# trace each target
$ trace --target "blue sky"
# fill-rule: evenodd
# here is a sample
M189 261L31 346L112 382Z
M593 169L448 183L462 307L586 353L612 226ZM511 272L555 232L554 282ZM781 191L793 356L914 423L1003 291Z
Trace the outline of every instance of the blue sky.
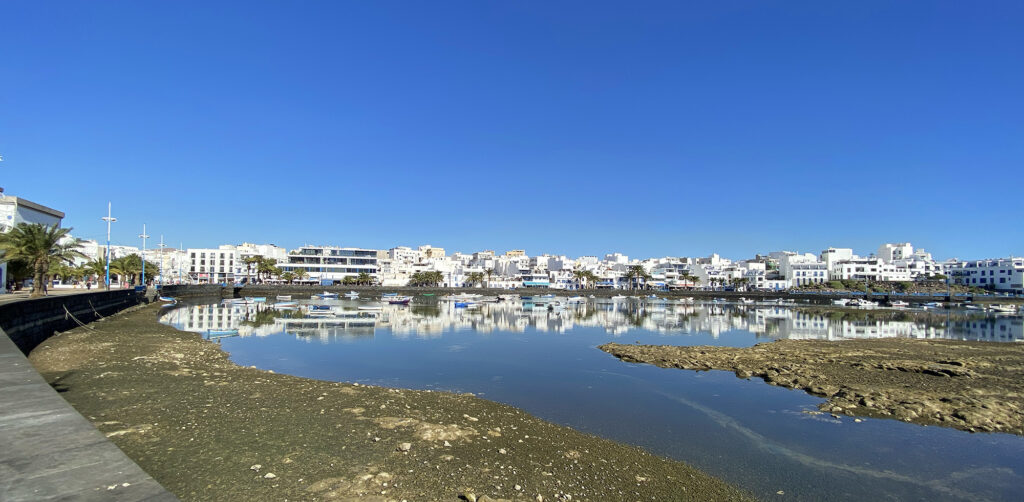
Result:
M779 249L817 252L828 246L852 247L865 255L883 242L910 241L941 257L977 258L1024 254L1024 2L704 2L303 2L9 2L0 3L0 157L0 184L10 193L63 210L78 236L103 239L107 200L115 207L114 242L138 245L142 224L171 243L194 247L241 242L269 242L290 248L307 243L383 248L427 243L453 250L510 249L580 255L619 251L636 257L720 253L737 259Z

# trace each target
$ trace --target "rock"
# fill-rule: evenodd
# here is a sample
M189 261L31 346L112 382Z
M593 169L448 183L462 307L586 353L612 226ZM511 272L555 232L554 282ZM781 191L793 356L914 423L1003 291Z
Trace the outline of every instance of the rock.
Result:
M459 497L469 502L478 502L477 496L473 493L471 492L467 492L462 494Z
M412 444L407 442L406 442L399 444L399 445L397 449L398 451L407 452L411 450L412 446Z
M521 491L522 489L521 485L517 484L513 486L516 491Z
M498 450L498 453L503 454L503 455L507 453L507 451L503 448L502 448Z
M263 476L266 479L274 479L278 476L272 473L268 473Z
M258 472L262 467L262 465L260 464L255 464L251 466L250 469L251 470Z
M449 441L444 441L443 446L447 447L451 447L451 445Z

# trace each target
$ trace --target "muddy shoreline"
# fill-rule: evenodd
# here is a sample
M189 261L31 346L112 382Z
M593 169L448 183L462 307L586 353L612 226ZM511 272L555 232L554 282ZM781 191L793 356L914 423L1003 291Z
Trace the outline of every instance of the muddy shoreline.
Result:
M29 356L38 371L81 413L154 478L183 500L397 500L751 500L750 496L686 464L650 455L641 449L591 436L535 418L521 410L468 395L397 389L313 380L237 366L216 344L156 322L158 308L151 306L129 311L48 339Z
M896 419L923 425L935 425L975 432L999 432L1024 435L1024 344L943 340L872 339L836 341L814 340L783 340L742 348L702 346L671 346L607 344L598 347L626 362L653 364L660 367L694 370L730 370L740 378L760 377L769 384L802 390L828 400L818 407L823 412L841 415Z

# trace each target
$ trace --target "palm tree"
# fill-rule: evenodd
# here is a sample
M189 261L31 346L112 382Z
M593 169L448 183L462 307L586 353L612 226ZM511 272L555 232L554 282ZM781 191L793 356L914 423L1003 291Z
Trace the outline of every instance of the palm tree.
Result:
M281 279L287 281L290 285L295 278L296 278L296 274L292 272L283 272L285 273L281 274Z
M586 271L581 269L575 269L571 272L577 284L577 289L582 289L582 284L585 279Z
M486 287L490 288L490 281L494 271L493 269L485 269L484 274L486 275L486 279L487 283L486 282Z
M71 262L75 257L85 257L79 250L81 244L79 239L73 238L63 243L59 242L70 233L71 228L61 228L56 224L49 226L42 224L19 223L10 232L0 235L0 248L6 261L19 260L29 263L33 271L33 289L29 297L39 297L45 294L44 286L50 264L54 260L66 262Z
M368 273L364 272L360 272L356 278L357 284L362 285L370 285L373 283L373 279Z
M308 273L305 269L296 267L297 268L293 268L292 273L295 280L301 280L308 277Z
M589 287L593 287L597 284L600 279L593 271L588 270L584 271L583 278L585 282Z
M258 265L262 261L264 257L260 255L253 255L253 256L244 257L243 261L246 265L246 282L249 283L251 282L250 278L252 270L254 265Z
M634 285L634 281L644 280L645 281L651 278L642 265L631 265L627 270L625 276L629 281L631 289L637 289Z
M472 286L475 284L481 284L484 278L484 274L480 272L472 272L467 274L466 278L463 284L465 286Z
M84 272L90 276L96 275L98 284L99 278L105 275L107 264L106 260L104 256L100 256L93 260L88 262L83 266Z

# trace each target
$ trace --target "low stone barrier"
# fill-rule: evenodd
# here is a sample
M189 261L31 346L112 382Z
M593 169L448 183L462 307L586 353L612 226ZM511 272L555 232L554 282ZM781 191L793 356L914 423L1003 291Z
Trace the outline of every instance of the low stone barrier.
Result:
M56 332L69 330L83 323L87 323L112 314L145 301L144 295L133 290L112 290L68 295L52 296L8 303L0 305L0 327L25 355Z

